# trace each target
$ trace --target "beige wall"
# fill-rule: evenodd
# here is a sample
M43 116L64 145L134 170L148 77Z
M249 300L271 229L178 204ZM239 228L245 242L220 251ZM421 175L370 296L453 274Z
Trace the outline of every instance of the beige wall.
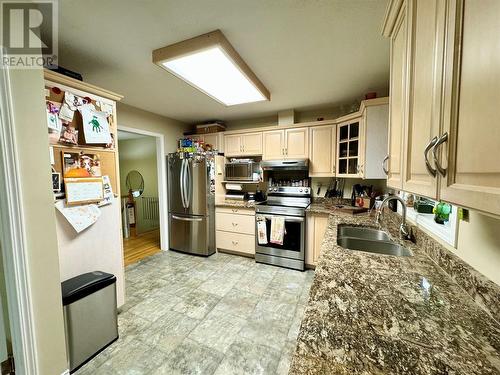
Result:
M310 110L295 110L295 123L308 122L317 121L319 117L325 120L335 119L347 114L357 111L361 102L356 100L356 102L340 103L318 109ZM226 124L227 130L234 130L272 126L278 125L278 116L277 113L269 116L227 121ZM388 96L388 92L387 89L377 90L378 97Z
M500 286L500 219L496 219L470 210L469 222L459 221L458 238L456 253L459 256L477 270Z
M154 137L146 136L141 138L119 141L120 184L121 188L122 196L127 195L128 189L126 185L126 178L128 173L133 170L138 171L143 176L144 182L144 188L143 197L158 197L158 176L156 154L156 140ZM150 230L159 223L149 222L142 217L142 209L137 209L137 229L138 233ZM136 202L140 205L140 198Z
M145 130L152 132L163 134L165 139L165 153L174 152L177 148L177 141L183 134L183 132L189 129L188 125L179 121L151 113L132 106L127 105L122 103L118 103L117 108L117 116L118 128L122 127L126 127Z
M46 123L43 74L41 70L11 70L12 96L17 148L20 167L19 175L21 183L27 254L29 265L29 280L32 296L33 313L34 319L33 324L36 332L37 360L40 375L59 375L67 368L59 268L53 197L51 187L50 166L47 142L47 127Z
M156 148L156 139L153 137L146 136L141 138L119 141L120 183L120 188L123 196L127 195L128 189L126 185L126 178L128 173L133 170L137 170L143 176L144 182L144 196L158 197L158 182L157 171Z

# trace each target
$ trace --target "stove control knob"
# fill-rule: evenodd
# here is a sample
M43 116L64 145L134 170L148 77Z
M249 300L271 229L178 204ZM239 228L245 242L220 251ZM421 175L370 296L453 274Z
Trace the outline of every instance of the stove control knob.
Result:
M303 191L302 187L300 190L299 188L299 192L302 193Z

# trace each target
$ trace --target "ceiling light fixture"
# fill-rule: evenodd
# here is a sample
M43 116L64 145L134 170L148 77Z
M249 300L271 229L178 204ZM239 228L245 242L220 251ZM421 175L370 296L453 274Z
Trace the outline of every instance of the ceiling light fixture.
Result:
M219 29L205 34L155 50L152 54L154 63L170 72L224 105L229 106L266 100L270 100L270 93L228 41Z

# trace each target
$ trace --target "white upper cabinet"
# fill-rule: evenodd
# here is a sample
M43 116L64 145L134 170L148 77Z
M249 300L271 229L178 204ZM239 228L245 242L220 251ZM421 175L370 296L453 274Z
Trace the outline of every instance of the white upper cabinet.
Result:
M279 159L283 159L285 154L284 151L284 146L285 142L284 137L284 130L277 130L275 131L269 131L263 132L263 159L266 160Z
M384 161L387 151L388 107L387 98L377 98L379 99L366 100L362 102L360 114L345 116L350 119L342 120L337 126L337 163L336 174L340 177L346 177L370 179L383 179L387 177L384 171Z
M500 2L496 0L450 1L447 28L450 32L446 37L446 52L444 88L443 125L438 143L436 147L441 161L437 166L441 176L440 199L456 204L486 212L500 215L500 162L498 156L500 145L500 128L498 121L500 114Z
M440 0L398 1L390 2L383 31L384 35L391 38L391 91L389 163L389 186L496 215L500 215L500 163L495 155L500 146L500 128L495 121L500 115L500 45L497 40L500 33L500 2L496 0ZM408 45L408 54L406 58L402 57L407 49L400 46L403 42L397 42L405 18L409 32ZM400 170L394 160L398 155L404 161ZM403 134L402 142L398 142L399 133ZM404 76L409 71L409 82ZM406 99L404 94L406 89L409 94ZM398 151L398 144L405 146Z
M409 13L411 18L410 53L409 65L410 73L409 88L408 123L405 132L406 136L402 156L404 164L403 171L403 190L417 194L432 197L437 196L437 172L432 157L432 149L440 133L440 113L439 109L441 97L444 30L445 18L445 0L420 0L410 2L412 7Z
M225 155L228 156L236 156L241 155L242 151L241 135L226 135L224 136L225 150Z
M342 177L362 177L361 169L362 163L360 149L360 143L363 124L363 116L337 124L337 151L338 155L337 166L337 176Z
M243 155L262 155L262 132L254 132L252 133L246 133L241 136L242 140L242 145Z
M248 133L229 135L225 135L224 140L225 145L224 152L225 150L225 155L230 157L235 156L254 156L262 154L262 132L252 132Z
M408 48L408 2L404 0L398 13L395 13L395 21L390 38L390 94L388 144L388 153L385 166L387 173L387 186L397 189L402 189L403 165L402 155L403 147L403 137L406 124L406 113L408 86L408 66L407 62Z
M263 131L263 160L284 159L300 159L309 157L308 132L308 127L302 128L293 128L282 130Z
M309 144L308 140L309 130L308 128L293 128L285 130L285 157L288 159L301 159L309 157Z
M336 125L328 125L309 128L309 177L330 177L335 176L336 170L336 137L337 133L336 129Z

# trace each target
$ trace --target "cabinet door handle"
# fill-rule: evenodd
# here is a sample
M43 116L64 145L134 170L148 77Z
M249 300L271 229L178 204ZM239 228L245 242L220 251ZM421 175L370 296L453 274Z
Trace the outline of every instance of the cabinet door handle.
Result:
M425 148L424 153L425 164L428 171L431 176L436 177L437 173L436 169L432 168L428 158L428 152L435 147L437 140L438 142L438 137L436 136L432 138Z
M383 159L382 166L383 172L387 175L389 175L389 171L386 167L386 163L389 159L389 155L388 155Z
M234 213L238 212L238 209L232 209L233 214Z
M435 164L436 168L443 177L447 176L446 175L446 168L444 168L440 165L436 152L439 147L439 146L448 141L448 133L446 132L439 138L435 144L432 149L433 157Z

